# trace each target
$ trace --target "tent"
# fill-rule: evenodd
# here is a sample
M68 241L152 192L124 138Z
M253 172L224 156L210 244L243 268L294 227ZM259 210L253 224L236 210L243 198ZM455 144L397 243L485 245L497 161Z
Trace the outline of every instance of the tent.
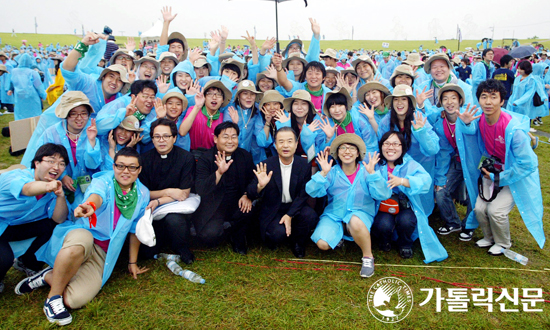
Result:
M157 20L150 29L149 29L141 34L140 39L141 37L141 42L146 41L154 41L159 42L160 40L160 36L162 31L163 25L163 21L161 20Z

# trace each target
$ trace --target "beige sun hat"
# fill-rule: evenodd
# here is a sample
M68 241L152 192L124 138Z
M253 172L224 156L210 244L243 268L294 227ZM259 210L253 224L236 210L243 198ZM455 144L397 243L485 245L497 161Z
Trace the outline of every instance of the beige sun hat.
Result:
M257 83L258 84L261 79L265 78L269 79L274 82L274 87L277 86L278 86L278 82L275 80L267 76L268 72L269 71L262 71L256 75L256 79Z
M463 90L460 86L456 84L448 83L443 86L438 92L438 98L440 105L441 103L441 99L443 95L444 92L449 91L454 91L458 93L461 99L460 102L460 106L464 105L465 99L465 95Z
M376 81L372 81L365 84L359 89L357 93L358 99L361 103L365 103L365 95L368 91L373 90L377 90L381 91L384 95L384 97L386 97L391 94L388 88L382 84Z
M349 67L349 68L342 70L340 72L343 76L344 77L349 73L350 73L356 76L357 78L358 76L358 75L354 68L353 67Z
M332 118L330 114L329 110L327 106L327 102L326 102L329 98L331 96L335 94L341 94L345 96L347 103L346 110L348 111L352 108L353 104L353 101L349 93L346 88L342 88L340 89L336 89L333 91L326 93L325 100L323 107L323 112L327 117Z
M10 72L8 71L6 66L1 64L0 65L0 71L2 71L8 73Z
M413 106L413 108L416 108L416 99L413 94L412 88L410 86L406 85L397 85L393 90L393 94L388 96L384 98L384 103L387 108L390 108L392 104L394 96L395 97L409 97L412 102Z
M8 58L8 57L5 52L1 51L0 52L0 56L4 56L4 57Z
M264 93L258 108L262 109L265 103L272 102L279 102L283 107L284 102L284 98L278 91L274 90L269 90L265 92Z
M110 61L110 62L114 64L116 60L117 57L123 55L129 56L131 59L131 61L135 60L135 56L125 49L119 49L111 56Z
M340 73L336 68L330 67L326 67L325 69L327 74L330 73L334 73L336 76L339 72Z
M171 98L177 98L181 100L182 102L183 110L187 109L188 105L188 101L186 97L180 92L174 91L176 92L171 92L166 94L162 99L163 106L164 105L165 105L167 101Z
M414 84L415 74L413 71L411 66L402 64L402 65L397 66L394 70L390 78L390 83L392 87L395 87L395 78L400 75L407 75L411 77Z
M233 58L235 55L235 53L231 52L226 52L218 56L219 63L220 62L222 62L227 59Z
M207 82L203 88L203 92L205 96L207 91L207 90L211 88L217 88L221 90L222 90L224 97L223 103L222 103L221 107L223 107L227 106L230 102L232 98L232 94L231 92L221 81L217 80L211 80Z
M448 56L444 53L439 53L434 55L433 55L425 62L424 69L426 73L430 74L431 66L432 62L436 60L444 60L448 65L450 69L452 69L452 65L450 61Z
M300 49L302 53L304 53L302 49L303 49L303 42L299 39L292 39L285 48L282 53L282 56L285 57L289 51L289 46L294 43L296 43L300 45Z
M255 94L256 94L256 101L259 101L261 98L263 93L256 90L256 88L254 84L251 80L242 80L237 86L237 90L235 96L235 100L241 92L245 91L249 91Z
M59 118L65 119L68 115L71 110L81 105L85 105L89 108L90 112L95 112L88 98L83 92L79 91L67 91L63 94L62 94L60 102L55 109L55 115Z
M358 57L352 62L352 66L357 69L357 65L362 62L365 62L371 66L373 70L373 74L376 74L377 70L377 68L375 64L373 62L371 58L367 55L362 55Z
M141 65L144 62L150 62L154 64L156 69L156 76L153 78L155 79L159 76L161 71L160 68L160 62L155 59L155 58L147 56L144 56L138 60L134 60L134 63L137 67L137 65Z
M188 53L189 49L187 41L184 35L178 32L172 32L168 37L168 41L169 41L173 39L181 40L183 43L184 52L182 57L182 61L186 60L188 56Z
M296 100L302 100L308 102L312 110L316 108L311 100L311 95L305 90L296 90L292 95L292 97L284 99L283 103L284 107L285 110L289 113L291 113L292 109L292 103Z
M102 71L98 79L98 80L102 80L103 77L109 72L115 72L119 73L121 81L123 82L123 86L121 90L121 93L125 94L129 89L131 84L128 78L128 74L126 68L123 66L119 64L113 64L102 70Z
M122 128L129 131L137 132L141 132L145 129L141 128L140 127L140 123L138 119L134 115L130 115L130 116L125 117L123 121L120 123L118 127Z
M305 59L304 55L303 54L298 52L293 52L295 53L290 53L288 58L284 59L282 63L282 67L284 68L288 68L288 64L293 60L298 60L303 63L304 68L308 63Z
M350 144L354 145L358 148L360 161L363 160L366 154L366 146L363 140L357 134L353 133L346 133L337 136L332 142L330 146L330 153L333 158L337 160L338 148L343 144Z
M232 64L237 66L240 70L240 75L239 80L243 78L244 72L244 63L233 58L230 58L223 60L220 66L220 76L223 71L224 67L229 64Z
M327 57L337 60L339 60L336 50L335 50L331 48L327 48L324 52L324 53L320 55L320 57L321 59Z
M414 66L419 66L425 63L422 61L421 60L420 54L416 53L410 53L407 57L405 61L401 62L403 63Z
M176 56L177 55L171 52L162 52L158 60L159 63L165 59L170 59L175 62L176 66L179 62Z
M460 64L461 62L461 58L457 56L458 57L454 57L452 60L452 62L456 64Z
M194 68L200 68L206 65L208 67L209 73L212 69L211 64L207 61L206 57L202 56L200 56L193 64Z

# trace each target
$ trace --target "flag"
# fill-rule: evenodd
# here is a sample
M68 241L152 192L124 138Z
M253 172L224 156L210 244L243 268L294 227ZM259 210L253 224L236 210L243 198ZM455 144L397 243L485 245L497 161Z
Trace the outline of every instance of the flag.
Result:
M461 30L457 24L457 37L459 42L463 41L462 40L462 37Z

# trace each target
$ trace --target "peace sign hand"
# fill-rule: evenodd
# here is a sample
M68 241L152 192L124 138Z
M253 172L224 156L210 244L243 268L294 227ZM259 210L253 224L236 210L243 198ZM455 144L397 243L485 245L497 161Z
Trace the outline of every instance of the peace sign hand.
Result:
M247 36L240 36L243 38L247 40L251 46L251 48L257 48L256 42L254 36L250 36L248 31L246 31Z
M96 120L92 118L90 126L88 127L86 131L87 135L90 145L93 147L95 146L95 140L97 136L98 132L97 131Z
M126 106L126 113L125 117L127 117L134 114L137 110L136 101L137 99L135 95L131 95L131 100L130 104Z

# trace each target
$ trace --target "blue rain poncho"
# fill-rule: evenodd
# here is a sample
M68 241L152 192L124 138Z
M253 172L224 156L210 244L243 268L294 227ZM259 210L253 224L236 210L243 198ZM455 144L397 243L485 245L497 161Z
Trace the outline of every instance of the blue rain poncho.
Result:
M476 95L477 89L480 83L492 77L495 70L493 63L491 63L488 69L487 65L482 61L473 66L472 71L472 76L471 80L472 84L471 91L472 89L472 98L475 105L479 107L479 103L478 99Z
M254 134L255 130L257 117L260 116L257 102L254 106L256 110L248 109L244 109L235 103L231 104L238 113L239 117L238 123L239 129L239 147L251 153L253 158L254 164L257 164L261 161L266 159L265 155L265 151L258 147L257 139ZM227 112L227 116L225 113L223 120L226 121L233 121ZM261 131L264 135L265 138L265 132Z
M522 79L522 75L515 78L512 91L512 94L508 100L507 109L509 111L521 114L526 116L531 119L535 119L537 116L537 110L533 103L533 99L534 95L537 90L537 82L533 76L533 74L531 74L526 77ZM543 98L541 94L541 98Z
M538 166L538 159L531 146L531 140L528 134L530 121L528 117L507 111L512 117L506 128L505 133L506 152L505 157L504 170L499 173L500 187L509 186L513 198L525 225L541 249L545 246L545 236L543 228L543 205ZM477 184L480 172L477 168L482 155L488 156L479 128L479 118L467 125L458 119L456 127L458 131L463 132L464 145L468 147L463 150L459 149L462 164L467 164L468 174L465 178L472 203L472 208L475 208L475 199L478 195ZM466 228L471 229L479 227L476 217L469 216L466 223ZM475 187L475 193L471 195L470 186ZM491 179L494 180L494 174L491 173Z
M10 90L14 90L15 101L14 114L15 120L19 120L42 115L42 100L46 99L46 94L39 75L36 71L32 70L33 60L29 54L24 53L19 58L19 66L11 71L11 79Z
M10 89L11 79L12 75L10 74L17 65L16 61L9 60L8 59L4 65L5 65L9 73L4 72L0 78L0 99L1 103L6 104L14 104L14 95L7 95L7 93Z
M114 171L98 172L93 177L92 183L86 192L83 200L87 200L90 195L95 194L101 197L102 201L102 205L96 210L97 220L97 226L90 228L88 218L77 218L75 222L67 221L63 224L57 225L53 232L51 239L37 251L36 255L38 260L43 261L53 267L57 254L61 250L65 236L72 230L82 228L90 231L95 239L102 240L110 240L104 266L102 281L102 286L107 282L112 272L128 234L129 233L135 233L136 226L138 221L144 213L150 198L149 190L138 180L134 183L137 185L138 201L134 212L130 220L121 215L116 226L113 230L113 219L115 203L115 195L113 179L114 175Z
M549 115L548 94L546 88L545 90L544 73L545 69L549 67L547 63L538 63L533 65L533 71L532 75L536 82L536 91L540 97L544 102L544 104L535 108L535 112L537 117L544 117Z
M38 54L35 58L35 64L38 69L44 74L44 80L42 83L44 90L48 90L46 89L53 83L53 79L51 77L48 67L48 65L44 59L39 55ZM40 62L38 61L36 60L40 60Z
M425 89L426 93L431 89L433 92L433 96L430 98L424 101L423 108L423 112L430 120L430 115L436 113L441 113L441 111L444 111L443 107L437 106L437 102L438 92L440 88L435 86L436 85L431 75L427 75L428 79L418 86L416 89L419 93ZM449 83L457 84L461 87L464 93L465 99L462 107L460 108L462 113L466 108L468 104L474 105L472 95L472 91L471 86L459 79L455 76L451 74Z

